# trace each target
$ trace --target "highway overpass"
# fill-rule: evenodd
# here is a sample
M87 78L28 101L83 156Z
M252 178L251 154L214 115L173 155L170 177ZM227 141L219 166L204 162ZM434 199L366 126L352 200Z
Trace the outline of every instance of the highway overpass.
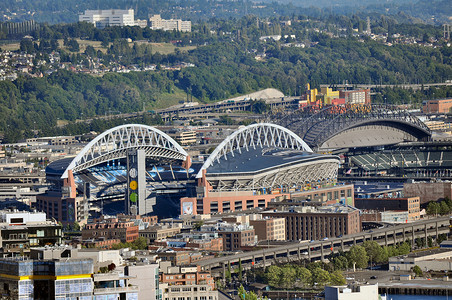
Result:
M441 234L449 234L450 229L450 216L419 221L407 224L396 225L367 231L341 237L318 241L289 243L285 245L281 246L253 251L227 256L210 259L197 262L203 269L215 271L223 277L228 264L238 264L240 258L243 269L249 269L253 267L263 267L278 263L297 261L304 259L315 260L323 260L326 256L339 251L347 251L354 245L359 245L368 240L372 240L383 246L388 246L393 245L410 239L413 247L417 238L421 238L436 237Z

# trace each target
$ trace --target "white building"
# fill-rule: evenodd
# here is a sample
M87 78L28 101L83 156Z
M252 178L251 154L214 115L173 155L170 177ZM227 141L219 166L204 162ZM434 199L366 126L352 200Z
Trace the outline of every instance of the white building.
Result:
M378 284L373 285L360 285L338 286L325 286L325 300L360 300L364 299L369 300L375 300L384 299L383 297L379 299L378 288Z
M136 24L134 17L134 9L123 10L111 9L109 10L86 10L84 14L79 15L79 22L86 22L94 24L98 28L103 28L109 26L135 26Z
M169 30L173 30L185 32L191 32L191 21L183 21L180 19L173 19L165 20L167 19L162 19L160 15L152 15L149 20L151 29L156 30L161 29L166 31Z

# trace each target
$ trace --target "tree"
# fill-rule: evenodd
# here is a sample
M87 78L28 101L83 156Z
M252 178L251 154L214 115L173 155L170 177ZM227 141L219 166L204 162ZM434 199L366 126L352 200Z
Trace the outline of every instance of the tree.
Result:
M280 278L280 283L279 285L284 288L290 288L294 286L297 275L296 269L292 266L290 265L286 265L281 269Z
M145 237L139 237L139 238L132 242L132 248L135 249L143 250L147 248L147 241Z
M277 287L279 287L280 283L281 273L281 268L275 265L271 265L270 268L269 266L265 275L267 282L270 286Z
M317 286L322 287L329 283L331 281L330 274L326 271L320 268L315 268L312 272L312 276L313 284L317 283Z
M370 259L373 263L381 263L386 261L388 257L385 257L385 253L382 247L375 241L365 241L363 245L366 250L366 252Z
M446 202L447 201L441 201L440 203L439 212L442 216L443 215L449 214L450 210L450 208Z
M229 262L227 268L225 275L225 278L228 285L231 281L231 266Z
M253 291L247 292L243 286L241 284L237 291L238 293L239 298L242 300L267 300L267 297L258 297Z
M79 231L81 230L80 225L78 222L74 222L72 227L73 229L73 231Z
M238 274L238 278L239 282L242 282L242 272L243 272L241 259L239 258Z
M338 270L337 270L330 274L330 283L333 285L342 285L346 284L346 281L342 273Z
M296 269L296 277L302 282L304 286L311 285L312 281L312 275L310 271L307 268L299 266Z
M347 258L349 262L349 267L353 267L353 263L355 263L357 268L366 268L368 264L368 260L369 258L364 247L358 245L354 245L347 254Z
M413 267L413 271L417 277L422 277L423 275L423 273L421 269L418 265L416 265Z
M438 215L436 214L440 213L440 205L436 202L432 201L428 203L426 212L427 212L428 215Z
M339 256L333 258L333 265L336 270L344 270L348 268L349 264L349 263L347 259L346 255L343 254Z

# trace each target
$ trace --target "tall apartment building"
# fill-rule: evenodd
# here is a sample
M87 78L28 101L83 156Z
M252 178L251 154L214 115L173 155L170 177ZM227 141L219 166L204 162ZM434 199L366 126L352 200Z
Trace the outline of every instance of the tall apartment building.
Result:
M286 222L286 237L288 241L311 240L319 240L324 238L335 237L342 235L357 233L361 231L361 224L359 210L353 207L337 205L314 207L300 207L287 211L265 212L261 215L276 218L285 218Z
M161 29L166 31L171 30L173 30L185 32L191 32L191 21L183 21L180 19L173 19L165 20L167 19L162 19L160 15L157 14L150 17L149 20L150 24L150 28L154 30Z
M110 26L133 26L137 25L134 19L134 9L123 10L113 9L108 10L86 10L83 14L79 15L79 22L86 22L94 24L96 28L104 28Z

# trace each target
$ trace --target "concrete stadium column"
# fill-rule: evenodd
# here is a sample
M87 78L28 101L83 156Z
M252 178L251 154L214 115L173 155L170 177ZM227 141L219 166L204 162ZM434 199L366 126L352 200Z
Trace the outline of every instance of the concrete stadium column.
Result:
M393 233L393 237L394 245L396 245L397 241L396 229L395 231L394 229Z
M435 222L436 234L436 241L438 238L439 233L438 226L438 222Z
M274 260L277 261L277 256L276 252L273 252Z
M412 238L411 240L412 248L414 248L415 238L414 226L411 226Z
M223 263L223 279L227 278L226 277L226 265L227 264Z
M341 241L341 250L344 251L344 242L342 238L341 237L340 243Z
M263 262L264 268L266 265L266 256L264 252L263 253Z
M425 245L427 245L427 236L428 238L427 224L425 224L424 227L424 231L425 241Z
M356 237L353 237L353 244L356 245Z
M298 261L299 260L301 260L301 251L300 247L298 247L297 252Z
M323 243L321 243L321 261L325 260L324 259L324 252Z

